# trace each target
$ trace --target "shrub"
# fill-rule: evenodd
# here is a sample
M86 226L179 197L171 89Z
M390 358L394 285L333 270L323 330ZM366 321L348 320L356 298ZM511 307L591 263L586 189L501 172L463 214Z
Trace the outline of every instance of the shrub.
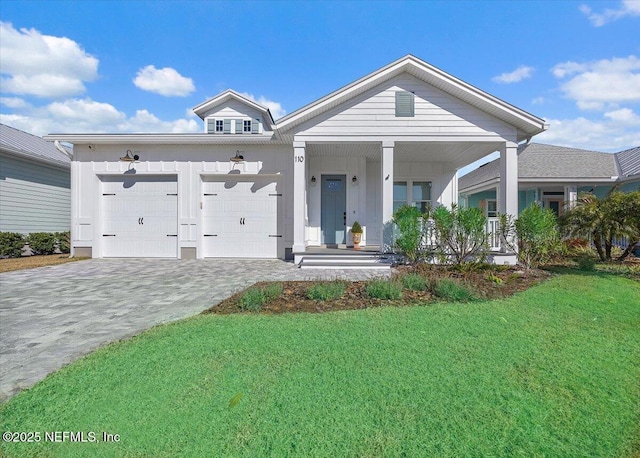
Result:
M307 295L309 299L320 301L327 301L336 299L342 296L345 290L346 286L345 282L339 281L335 281L331 282L324 282L316 283L308 288Z
M25 243L25 238L22 234L18 233L6 232L0 232L0 256L16 257L20 257L22 254L22 249Z
M477 299L476 295L469 289L465 286L453 280L447 279L443 279L435 282L433 286L433 294L442 299L453 302L469 302Z
M479 208L461 208L454 204L450 210L445 207L438 207L433 211L432 216L434 221L437 238L438 251L442 254L453 259L455 264L472 261L484 261L488 252L488 238L486 230L487 218Z
M414 273L410 273L403 276L401 279L404 286L407 289L415 291L423 291L427 290L427 284L424 278L419 275Z
M400 299L402 296L402 286L395 282L387 280L373 280L367 284L366 291L369 297L380 299L387 299L391 300L396 299Z
M405 205L398 208L393 217L393 222L397 227L399 233L394 242L396 249L405 255L410 262L415 262L419 255L419 251L422 244L422 236L421 221L422 215L416 207Z
M51 233L41 232L37 232L29 234L27 241L31 250L33 254L38 255L46 255L55 253L56 243L56 238L55 234Z
M593 271L595 268L596 260L594 257L587 255L582 255L576 258L579 270L584 271Z
M70 253L70 232L60 232L55 234L56 240L57 240L58 248L59 249L61 253Z
M500 215L500 229L502 242L512 251L517 251L518 261L527 271L549 260L561 247L555 212L550 209L545 209L534 203L523 210L515 221L511 215ZM517 240L517 250L515 250L514 239Z
M282 292L282 285L279 283L274 283L264 287L254 287L247 289L241 297L240 300L239 306L241 310L255 312L260 311L265 304L277 298Z
M351 231L353 233L358 233L362 234L363 232L363 231L362 227L358 221L355 221L352 226Z
M488 281L496 284L499 285L503 283L503 281L502 279L491 272L489 272L485 277L486 280Z

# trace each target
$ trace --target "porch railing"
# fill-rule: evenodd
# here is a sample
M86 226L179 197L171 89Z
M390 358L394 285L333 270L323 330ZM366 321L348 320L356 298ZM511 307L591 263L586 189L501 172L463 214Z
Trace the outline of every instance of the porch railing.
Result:
M499 218L488 218L487 221L486 231L488 236L489 247L491 251L500 251L501 247L501 243L499 229Z

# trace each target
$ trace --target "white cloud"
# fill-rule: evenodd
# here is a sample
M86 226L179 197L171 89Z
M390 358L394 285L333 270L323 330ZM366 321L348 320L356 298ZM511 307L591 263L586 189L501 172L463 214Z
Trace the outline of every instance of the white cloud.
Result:
M263 96L256 98L252 94L248 93L241 93L242 96L246 97L255 102L268 108L270 111L274 120L276 120L286 115L286 110L283 109L280 103L268 99Z
M546 103L547 100L544 97L540 96L535 98L530 102L534 105L540 105Z
M519 82L524 79L529 78L533 75L534 68L529 66L521 65L515 70L511 72L502 74L492 78L492 81L503 84L509 84Z
M134 116L129 117L124 113L116 109L113 105L86 99L71 99L38 107L27 107L19 113L5 114L0 114L0 122L39 136L51 133L124 133L147 132L177 133L184 132L202 132L202 125L193 119L178 119L170 121L164 121L146 110L138 110Z
M157 69L152 65L148 65L138 71L136 77L133 81L136 86L143 90L159 94L166 97L179 96L187 96L196 90L192 79L180 75L175 69L168 67Z
M11 23L0 21L0 67L2 75L2 93L24 94L54 98L63 97L80 94L86 91L84 83L97 79L98 59L88 54L74 41L68 38L45 35L34 29L14 29Z
M640 129L636 128L639 116L626 108L605 114L603 119L593 120L582 117L562 120L556 119L546 119L550 126L548 130L534 137L532 141L599 151L619 151L634 146L640 145Z
M615 58L585 63L567 62L559 64L553 67L552 72L559 80L570 76L572 77L561 85L561 89L568 98L575 100L577 105L580 109L587 110L593 109L602 110L613 107L620 103L640 101L640 59L632 55L625 58Z
M636 0L623 0L621 3L619 8L615 9L606 8L602 13L596 13L588 6L583 4L579 6L579 10L588 17L590 21L595 27L599 27L627 16L635 17L636 16L640 16L640 1Z
M0 97L0 103L8 108L17 109L21 109L30 107L30 104L24 100L20 98L14 97Z

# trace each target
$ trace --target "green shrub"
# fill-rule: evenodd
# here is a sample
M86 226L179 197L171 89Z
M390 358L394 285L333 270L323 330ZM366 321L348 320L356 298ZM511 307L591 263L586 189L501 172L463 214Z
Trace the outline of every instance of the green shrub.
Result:
M410 273L405 275L401 278L403 286L407 289L415 291L424 291L428 289L426 281L420 274Z
M58 232L60 233L55 233L56 241L57 239L58 249L59 249L61 253L70 253L70 232Z
M410 262L414 262L417 260L422 242L423 236L421 225L421 221L422 215L416 207L405 205L398 208L393 217L393 222L397 227L399 234L394 240L395 248L405 255Z
M502 279L491 272L489 272L485 277L486 280L496 284L499 285L503 283L503 281Z
M334 281L330 282L322 282L316 283L309 287L307 293L308 298L317 301L327 301L337 299L342 296L345 290L346 286L345 282L341 281Z
M398 283L388 280L373 280L367 284L366 289L368 296L372 298L393 300L394 299L400 299L402 296L402 286Z
M452 302L469 302L477 299L476 295L469 289L456 281L448 279L443 279L435 282L433 286L433 294L442 299Z
M482 210L475 208L462 208L454 204L450 210L445 207L437 207L432 214L435 225L435 231L437 238L438 250L440 254L452 259L455 264L459 264L471 262L483 262L488 252L488 238L486 230L487 219Z
M256 312L261 310L264 305L278 297L282 292L282 285L279 283L272 283L265 287L252 287L246 290L240 299L239 306L241 310Z
M27 241L31 250L33 254L38 255L46 255L55 253L56 243L56 235L52 233L39 232L29 234Z
M16 257L20 257L22 253L22 249L25 243L25 238L22 234L18 233L6 232L0 232L0 256Z
M355 221L352 226L351 231L353 233L358 233L362 234L363 233L363 229L362 227L358 221Z
M576 260L578 265L579 270L584 271L593 271L595 268L596 263L596 259L594 257L587 255L578 256Z

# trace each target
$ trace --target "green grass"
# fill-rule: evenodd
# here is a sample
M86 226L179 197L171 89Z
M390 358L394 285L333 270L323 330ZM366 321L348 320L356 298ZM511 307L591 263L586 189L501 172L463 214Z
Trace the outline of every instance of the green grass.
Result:
M120 434L120 443L79 444L75 443L1 444L0 456L17 457L40 456L249 456L637 456L640 450L640 283L617 275L576 272L562 274L519 295L499 301L407 307L386 307L322 314L246 315L205 315L153 329L133 339L108 346L67 367L0 407L1 431L90 431Z
M389 300L400 299L402 296L402 285L392 280L371 280L366 286L366 292L369 297L378 299Z
M273 283L263 287L252 287L247 289L241 297L239 304L241 310L256 312L261 310L262 306L278 297L282 292L282 285L279 283Z
M477 299L473 291L464 285L457 281L448 279L440 279L442 280L437 280L433 286L433 293L438 297L444 300L452 302L469 302Z
M417 291L424 291L428 289L428 286L425 278L418 274L412 273L408 273L410 274L402 275L401 279L403 286L407 289Z
M346 286L345 282L337 280L336 281L322 282L316 283L310 286L307 291L307 295L310 299L318 301L327 301L340 298L344 293Z

